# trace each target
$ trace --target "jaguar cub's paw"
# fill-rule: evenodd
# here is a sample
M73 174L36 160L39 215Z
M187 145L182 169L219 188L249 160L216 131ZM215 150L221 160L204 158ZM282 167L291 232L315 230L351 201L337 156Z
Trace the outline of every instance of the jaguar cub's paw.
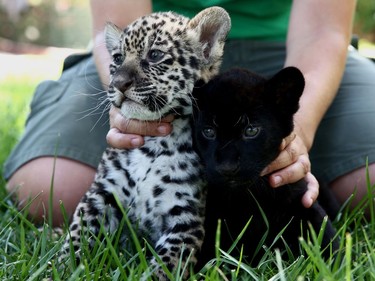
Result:
M160 257L160 258L164 264L169 273L173 276L177 275L182 277L182 280L187 280L189 276L189 271L184 269L186 268L185 267L184 263L179 264L180 262L179 258L167 256L162 256L164 257ZM152 258L151 262L150 263L150 268L151 268L150 272L143 274L142 279L142 280L146 280L152 276L157 280L164 281L172 280L168 277L168 274L164 270L162 265L158 262L156 258ZM176 272L179 267L181 271L182 270L186 270L183 272Z

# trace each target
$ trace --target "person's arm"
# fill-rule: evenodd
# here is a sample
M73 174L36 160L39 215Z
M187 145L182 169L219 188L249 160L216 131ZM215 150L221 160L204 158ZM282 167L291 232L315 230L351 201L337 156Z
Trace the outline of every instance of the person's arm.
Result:
M356 1L354 0L347 0L344 2L341 0L306 0L300 1L293 1L293 5L287 41L287 57L285 65L289 66L293 65L301 69L306 79L306 87L300 102L300 109L295 117L295 121L299 127L303 128L303 137L305 145L310 149L318 126L326 111L334 98L336 94L344 71L348 48L351 39L352 25Z
M295 0L293 3L287 40L287 55L285 66L296 66L303 72L306 82L306 86L300 102L300 108L295 117L295 131L296 136L282 152L278 158L269 168L267 172L278 170L270 176L270 183L275 187L287 183L295 182L307 175L311 180L308 152L312 146L317 128L325 113L336 94L344 71L348 47L350 42L356 0L350 0L344 1L340 0ZM306 207L316 199L317 191L313 189L309 190L304 197L304 203Z

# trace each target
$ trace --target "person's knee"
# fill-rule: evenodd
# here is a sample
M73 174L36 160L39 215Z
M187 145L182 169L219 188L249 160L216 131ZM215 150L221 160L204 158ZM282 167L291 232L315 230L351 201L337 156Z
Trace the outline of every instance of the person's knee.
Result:
M351 209L359 204L365 203L366 198L368 198L367 168L365 167L361 167L342 176L336 179L330 183L330 187L333 192L338 200L340 204L344 204L352 195L351 202ZM370 183L372 186L375 182L375 163L368 165L368 170L370 179Z
M14 194L21 207L25 207L32 218L39 222L46 218L50 206L52 205L53 217L54 224L61 224L63 220L60 203L63 204L68 216L72 214L80 199L92 183L95 173L95 169L91 167L76 161L64 158L42 157L33 160L27 163L17 170L8 181L7 186L8 191Z

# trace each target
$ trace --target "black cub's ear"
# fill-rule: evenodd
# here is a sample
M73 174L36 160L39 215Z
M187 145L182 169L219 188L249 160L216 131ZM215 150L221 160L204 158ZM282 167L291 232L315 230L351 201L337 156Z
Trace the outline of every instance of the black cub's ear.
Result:
M299 100L302 94L305 85L305 81L302 72L298 68L294 67L286 67L280 71L267 81L267 90L269 97L273 102L278 110L285 114L294 114L298 110L299 106Z
M208 103L210 90L212 88L211 84L214 82L209 83L209 84L204 82L203 80L198 80L195 84L193 90L192 95L195 102L193 103L194 105L194 111L203 110L204 106Z

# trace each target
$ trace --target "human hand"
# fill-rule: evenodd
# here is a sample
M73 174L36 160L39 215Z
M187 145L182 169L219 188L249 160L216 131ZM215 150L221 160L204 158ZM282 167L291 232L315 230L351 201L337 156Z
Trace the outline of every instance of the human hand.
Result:
M308 154L308 150L301 137L300 137L294 132L284 139L280 148L281 151L278 157L262 171L261 176L269 174L269 182L271 186L276 188L289 183L293 183L304 178L307 183L308 189L305 193L302 199L302 204L308 209L316 200L319 194L319 184L315 176L311 174L311 165Z
M142 146L144 142L143 136L164 136L169 134L172 130L172 126L170 122L172 122L174 118L172 115L167 116L159 121L143 121L132 119L127 119L121 114L119 109L111 107L109 114L110 118L110 129L106 137L108 144L115 148L123 149L127 149L136 148Z

